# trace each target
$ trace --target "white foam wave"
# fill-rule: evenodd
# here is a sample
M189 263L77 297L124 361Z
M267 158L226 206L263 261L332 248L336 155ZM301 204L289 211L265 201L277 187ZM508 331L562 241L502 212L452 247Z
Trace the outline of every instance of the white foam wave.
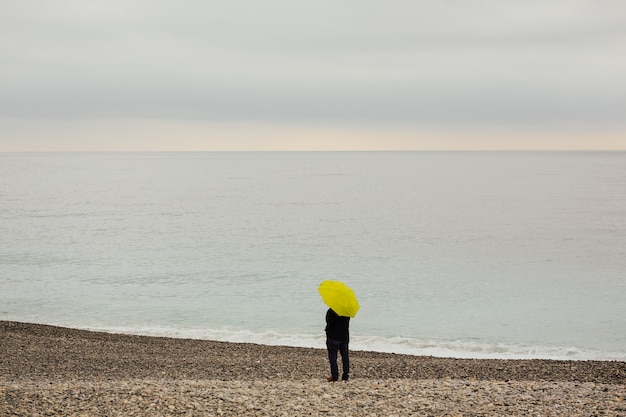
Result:
M542 359L565 360L615 360L622 361L626 360L626 352L606 352L574 347L540 345L495 343L476 340L455 340L400 338L357 337L351 345L353 349L357 349L404 354L427 356L478 359Z
M566 360L607 360L626 361L626 352L608 352L572 347L523 344L492 343L479 340L456 340L407 338L403 337L353 336L351 340L351 350L370 351L425 356L482 359L543 359ZM251 343L267 345L321 348L325 348L325 339L323 334L315 334L297 333L289 334L272 331L255 331L225 328L221 329L201 329L162 327L89 327L90 330L143 335L243 343Z

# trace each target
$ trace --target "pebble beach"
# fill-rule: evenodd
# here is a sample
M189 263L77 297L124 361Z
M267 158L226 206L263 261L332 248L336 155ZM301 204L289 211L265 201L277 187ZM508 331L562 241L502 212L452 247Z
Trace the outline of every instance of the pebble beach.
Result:
M399 416L626 416L626 361L479 360L426 357L373 352L351 351L352 374L349 382L327 383L328 368L325 349L315 349L114 334L32 324L0 321L0 416Z

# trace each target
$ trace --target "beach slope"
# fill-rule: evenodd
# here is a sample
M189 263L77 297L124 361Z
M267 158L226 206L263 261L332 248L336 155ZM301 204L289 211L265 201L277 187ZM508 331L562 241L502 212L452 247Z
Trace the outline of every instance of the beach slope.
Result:
M346 383L328 383L325 379L327 372L326 350L112 334L41 325L0 321L0 415L85 415L161 415L218 416L222 415L279 416L447 415L452 416L540 415L545 416L599 415L626 416L626 363L607 361L493 360L454 359L353 351L351 380Z

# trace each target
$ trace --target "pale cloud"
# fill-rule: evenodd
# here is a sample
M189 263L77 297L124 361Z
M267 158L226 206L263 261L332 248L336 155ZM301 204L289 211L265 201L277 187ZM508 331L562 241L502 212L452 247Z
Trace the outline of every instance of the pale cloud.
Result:
M343 141L343 147L370 148L426 147L422 134L430 134L440 147L483 148L481 136L497 130L503 139L486 141L491 147L510 147L512 137L536 145L536 138L587 137L587 148L607 147L610 136L613 148L626 148L626 76L626 3L617 0L487 1L349 1L345 2L313 1L222 2L162 1L89 2L64 0L56 2L34 1L0 2L0 151L19 138L24 143L62 143L61 132L85 131L81 143L100 149L123 141L100 134L106 131L129 138L137 148L174 147L183 142L172 130L167 136L159 126L175 126L191 137L200 137L210 131L221 132L224 142L210 140L214 148L312 148ZM244 134L249 139L236 141L253 125L267 134ZM143 135L161 132L159 136L129 135L138 125ZM291 139L271 139L269 133L290 135ZM555 148L564 144L553 138Z

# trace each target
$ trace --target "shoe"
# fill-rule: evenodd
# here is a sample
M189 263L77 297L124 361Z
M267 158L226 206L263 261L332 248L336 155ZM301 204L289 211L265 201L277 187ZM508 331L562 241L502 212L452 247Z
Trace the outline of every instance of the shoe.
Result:
M327 377L327 381L330 382L335 382L338 380L333 378L334 377Z

